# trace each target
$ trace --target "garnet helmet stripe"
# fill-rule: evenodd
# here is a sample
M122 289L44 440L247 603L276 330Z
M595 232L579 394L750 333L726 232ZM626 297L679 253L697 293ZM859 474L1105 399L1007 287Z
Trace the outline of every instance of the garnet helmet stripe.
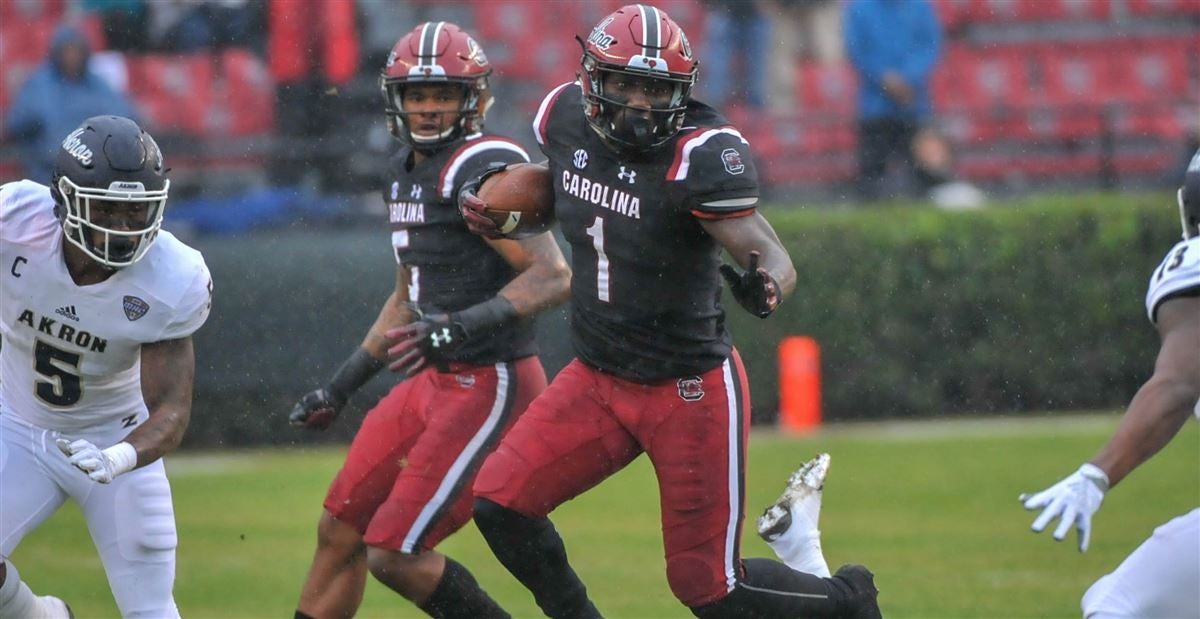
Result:
M660 57L660 50L663 46L661 42L661 22L658 9L652 6L646 5L638 5L642 17L643 25L643 55L647 57Z

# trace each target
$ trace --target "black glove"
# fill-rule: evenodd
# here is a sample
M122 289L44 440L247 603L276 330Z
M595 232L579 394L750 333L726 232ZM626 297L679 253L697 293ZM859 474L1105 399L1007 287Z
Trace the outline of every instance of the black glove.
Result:
M322 388L310 392L302 397L296 404L289 415L289 421L292 426L316 430L324 430L334 421L346 403L346 399L337 397L326 388Z
M443 313L419 314L417 320L396 329L388 331L387 336L396 342L388 351L391 371L403 371L410 377L430 362L437 362L445 359L445 355L461 345L467 339L467 333L462 324L453 320L451 315Z
M328 386L312 391L301 398L293 408L289 415L289 421L292 426L323 431L333 422L347 402L351 394L363 385L383 366L384 362L376 359L361 347L357 348L335 373Z
M777 308L780 302L779 286L766 270L758 267L759 251L751 251L749 258L749 266L745 272L739 273L735 267L724 263L720 268L721 274L729 284L734 297L742 307L752 314L760 318L766 318Z

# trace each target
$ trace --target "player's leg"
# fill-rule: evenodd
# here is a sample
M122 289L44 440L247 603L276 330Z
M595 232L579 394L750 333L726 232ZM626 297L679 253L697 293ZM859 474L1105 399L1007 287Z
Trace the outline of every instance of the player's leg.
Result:
M1087 619L1110 619L1144 617L1200 617L1200 598L1195 587L1200 580L1200 507L1157 528L1152 536L1131 553L1113 572L1099 579L1085 594L1082 600L1083 616Z
M0 617L5 618L38 619L73 619L74 615L67 604L62 600L51 595L36 596L21 579L15 565L5 557L0 557Z
M418 395L420 416L425 419L425 429L409 453L407 465L400 473L387 500L379 507L366 532L368 565L374 577L434 617L490 618L510 616L482 589L466 567L432 550L471 519L473 498L470 489L482 462L530 401L546 388L546 376L536 356L515 361L445 373L430 371L431 389Z
M7 559L27 533L37 528L65 502L67 495L53 477L74 471L54 445L55 433L30 426L18 421L11 415L0 415L0 486L3 496L0 506L0 617L68 617L68 612L61 600L48 596L37 597L22 580L15 566Z
M476 524L499 561L531 592L540 608L549 617L593 618L601 616L587 596L586 588L569 564L563 542L546 515L557 506L589 489L628 464L641 450L601 402L611 398L612 381L576 360L563 369L544 393L534 401L482 467L474 486Z
M410 392L425 377L419 376L398 384L368 412L352 443L343 466L329 487L317 531L317 547L297 605L296 617L336 618L353 616L361 603L368 570L363 536L379 505L386 499L401 469L401 462L424 428L424 423L410 404Z
M810 460L790 476L784 491L776 502L767 508L757 522L757 532L771 547L778 557L794 570L824 577L831 575L821 547L820 533L818 525L824 484L829 469L830 455L823 453Z
M111 484L90 483L85 490L73 493L83 512L92 538L98 550L117 605L123 618L163 619L180 616L173 597L177 536L171 492L163 463L159 460L114 479Z
M879 617L869 573L861 567L844 568L831 579L799 572L777 562L764 559L740 560L740 543L743 520L746 439L749 429L749 398L745 375L736 353L721 366L698 377L682 378L678 385L660 386L640 398L641 413L637 412L638 401L617 407L618 415L641 415L635 434L646 447L659 480L668 581L674 594L699 617Z

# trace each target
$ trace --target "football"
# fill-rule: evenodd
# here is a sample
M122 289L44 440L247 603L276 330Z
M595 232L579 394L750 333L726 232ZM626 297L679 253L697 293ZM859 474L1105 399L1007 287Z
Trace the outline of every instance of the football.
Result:
M513 164L487 178L478 190L478 197L488 204L487 214L494 220L502 234L514 238L536 234L545 230L554 222L554 193L550 171L546 165L528 163Z

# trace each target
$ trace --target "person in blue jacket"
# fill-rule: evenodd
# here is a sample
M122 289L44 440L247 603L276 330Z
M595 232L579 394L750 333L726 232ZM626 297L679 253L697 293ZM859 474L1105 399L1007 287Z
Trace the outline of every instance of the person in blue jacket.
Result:
M135 107L125 95L113 89L98 75L87 68L91 49L82 32L71 26L63 25L55 32L47 59L29 77L19 90L7 115L2 133L5 139L24 145L23 159L26 178L45 184L49 184L55 154L62 139L86 119L98 115L117 115L136 119Z
M930 95L930 78L939 54L942 34L940 25L929 0L851 0L846 5L843 23L846 51L858 77L858 117L859 167L858 190L862 199L873 200L881 198L883 180L889 159L896 155L902 157L922 193L938 182L916 164L911 147L918 130L927 124L932 114Z

